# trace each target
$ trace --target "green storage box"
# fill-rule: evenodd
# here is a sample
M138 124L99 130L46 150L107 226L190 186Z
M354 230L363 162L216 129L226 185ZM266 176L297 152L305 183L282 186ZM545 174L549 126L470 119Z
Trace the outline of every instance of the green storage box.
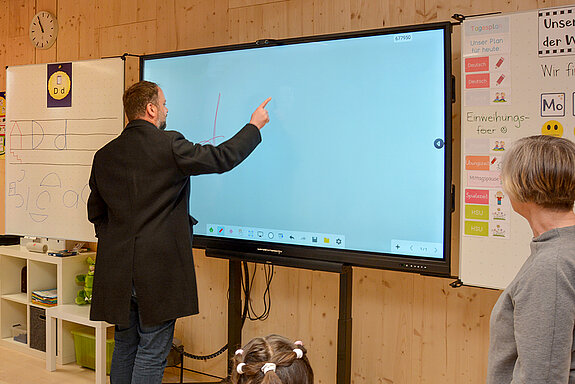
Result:
M95 369L95 354L96 346L94 334L84 331L77 331L73 330L72 332L74 339L76 362L77 364L90 369ZM110 374L111 363L114 346L114 339L106 339L106 374Z

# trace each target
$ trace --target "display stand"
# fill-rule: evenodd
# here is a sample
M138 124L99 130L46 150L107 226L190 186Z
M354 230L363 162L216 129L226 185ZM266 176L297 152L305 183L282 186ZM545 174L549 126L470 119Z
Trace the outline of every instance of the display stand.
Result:
M229 281L228 322L228 374L233 369L232 362L235 351L241 347L242 310L241 283L242 276L241 261L282 266L287 267L339 273L340 277L339 296L339 310L337 344L337 384L351 384L351 354L352 332L352 289L353 275L351 266L338 263L301 259L294 259L276 256L271 260L261 255L225 252L215 251L207 248L205 256L223 259L228 259Z
M351 266L345 265L340 273L339 302L338 334L337 339L337 369L336 384L351 384L351 359L352 337L352 297L353 271Z

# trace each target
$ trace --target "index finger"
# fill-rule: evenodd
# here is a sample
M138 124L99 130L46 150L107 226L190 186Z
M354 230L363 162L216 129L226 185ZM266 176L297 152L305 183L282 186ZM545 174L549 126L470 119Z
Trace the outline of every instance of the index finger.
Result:
M269 102L270 100L271 102L272 97L268 97L258 108L265 108L266 106Z

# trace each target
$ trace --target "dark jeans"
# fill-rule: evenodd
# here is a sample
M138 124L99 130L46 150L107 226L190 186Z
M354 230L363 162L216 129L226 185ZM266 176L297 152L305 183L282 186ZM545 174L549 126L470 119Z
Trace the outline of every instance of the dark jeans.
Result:
M112 359L110 377L111 384L161 384L168 354L171 348L175 324L175 319L158 325L149 327L142 326L139 314L137 298L133 292L130 313L130 323L128 327L115 326L115 346Z

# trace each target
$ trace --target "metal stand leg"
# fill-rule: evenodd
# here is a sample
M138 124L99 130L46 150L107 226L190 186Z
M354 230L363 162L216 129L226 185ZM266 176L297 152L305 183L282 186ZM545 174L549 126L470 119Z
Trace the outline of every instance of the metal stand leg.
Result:
M231 374L231 370L233 369L232 359L236 350L241 347L242 313L242 306L241 297L242 293L241 288L241 280L242 276L241 265L241 261L235 260L229 260L229 289L228 312L228 374Z
M351 357L352 335L352 288L353 282L352 267L345 265L343 270L340 274L339 301L339 314L338 325L337 348L337 384L351 384Z

